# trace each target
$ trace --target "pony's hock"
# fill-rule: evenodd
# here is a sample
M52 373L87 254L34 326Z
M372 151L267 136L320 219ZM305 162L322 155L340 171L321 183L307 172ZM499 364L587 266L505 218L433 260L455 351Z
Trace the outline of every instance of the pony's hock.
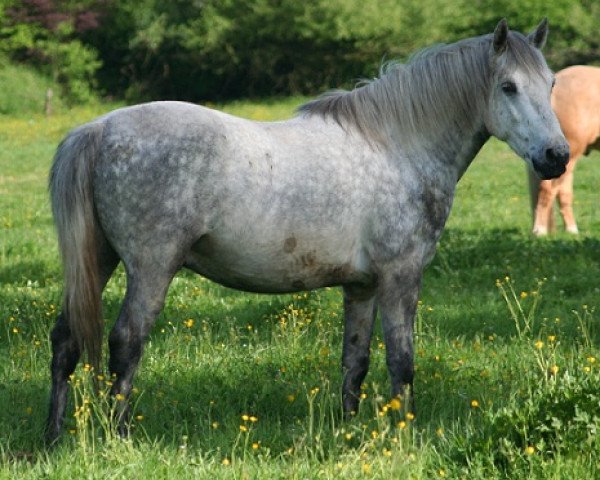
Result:
M546 175L559 174L556 157L546 152L567 147L549 102L553 76L539 50L546 40L547 26L545 19L529 37L509 30L503 19L494 33L424 50L407 64L386 66L380 78L351 91L328 94L301 107L298 116L288 121L269 123L253 122L187 103L157 102L117 110L72 131L58 147L50 177L52 207L64 264L65 289L63 308L52 334L52 388L47 434L50 442L58 438L65 411L68 379L84 350L98 372L102 340L101 292L119 262L123 262L127 277L127 294L109 338L109 370L114 377L112 395L128 398L145 339L163 305L169 284L178 270L185 267L224 285L253 292L277 293L339 285L344 289L343 408L348 413L357 410L361 384L369 367L369 348L376 312L381 316L393 397L413 392L413 326L423 269L432 257L450 210L457 182L491 134L505 141L533 168ZM121 432L126 432L127 410L125 401L118 401Z

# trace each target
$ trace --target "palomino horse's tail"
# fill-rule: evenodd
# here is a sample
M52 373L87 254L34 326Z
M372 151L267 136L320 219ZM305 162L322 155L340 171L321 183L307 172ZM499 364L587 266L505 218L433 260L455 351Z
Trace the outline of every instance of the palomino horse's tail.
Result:
M535 222L538 199L540 191L540 179L531 167L527 167L529 184L530 201L532 216L532 221ZM547 222L548 228L548 232L554 231L555 227L554 222L553 210L550 209L549 217Z
M95 122L83 126L71 132L58 147L50 174L49 186L52 208L64 269L64 283L63 314L66 318L72 335L81 352L85 351L89 362L98 372L100 364L103 327L97 246L98 225L93 202L92 173L103 127L102 123Z

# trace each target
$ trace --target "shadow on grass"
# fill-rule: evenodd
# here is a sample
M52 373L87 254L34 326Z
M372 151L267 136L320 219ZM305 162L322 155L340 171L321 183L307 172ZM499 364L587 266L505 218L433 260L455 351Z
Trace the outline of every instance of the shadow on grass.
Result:
M537 332L540 328L556 328L568 335L575 336L578 325L575 313L589 307L591 313L597 305L600 283L600 241L594 238L568 236L564 234L545 238L536 238L514 229L482 231L468 231L448 229L444 234L436 256L426 272L423 284L423 303L441 312L435 319L435 330L447 337L483 335L494 334L507 337L515 334L514 320L496 285L497 280L505 282L509 279L525 312L532 307L531 293L541 281L540 298L535 315ZM600 331L592 332L597 343L600 339ZM559 324L552 323L557 319L561 320Z
M543 279L536 332L553 327L567 335L578 336L573 310L581 311L582 305L596 306L600 274L600 242L594 238L561 236L537 240L516 230L468 231L448 229L444 235L437 254L425 274L423 296L425 311L423 320L428 333L442 339L471 338L492 333L510 340L515 334L514 322L494 283L509 275L517 293L528 292ZM331 336L333 353L327 365L320 365L315 358L300 357L288 365L267 358L258 362L243 358L237 349L236 358L230 358L226 367L184 368L171 372L159 367L153 371L142 368L137 383L143 393L135 412L144 417L135 435L176 445L184 434L201 451L229 448L240 439L241 414L252 414L259 418L252 435L277 454L289 448L305 433L309 411L306 393L316 386L321 386L320 396L327 395L332 398L318 401L324 411L322 428L327 436L340 424L339 390L341 385L340 362L342 321L340 316ZM431 360L427 351L425 359L417 358L417 399L420 413L418 428L432 430L445 420L468 415L470 398L477 392L491 392L499 379L486 378L474 373L467 389L453 384L451 367ZM16 457L42 452L41 432L46 413L49 384L17 380L0 387L0 405L15 406L0 411L0 428L9 435L10 454ZM222 294L229 304L227 308L214 306L209 313L213 325L222 324L224 328L215 328L211 342L228 344L231 340L231 329L243 331L250 322L256 324L286 307L292 296L265 296L265 301L256 301L260 296L235 292L210 285L211 295ZM161 343L160 329L170 321L183 322L190 309L179 309L175 303L170 305L155 326L151 339L156 345ZM37 278L45 267L43 263L33 262L0 270L0 279L21 275ZM384 395L389 385L383 359L373 361L367 381L381 384ZM268 350L275 323L266 321L259 337L254 339L255 347ZM341 313L340 295L333 292L318 294L331 307ZM106 311L116 315L122 299L112 296L107 300ZM436 375L449 380L440 387L427 384ZM596 345L600 338L597 332L590 332ZM186 281L195 282L192 275L184 274ZM562 323L558 326L551 321L559 317ZM522 298L525 308L530 297ZM324 377L331 387L323 387Z
M24 261L0 267L0 285L5 284L25 284L29 281L37 281L41 286L45 286L47 281L60 281L60 276L55 269L50 269L46 263L41 261L32 260L30 261Z

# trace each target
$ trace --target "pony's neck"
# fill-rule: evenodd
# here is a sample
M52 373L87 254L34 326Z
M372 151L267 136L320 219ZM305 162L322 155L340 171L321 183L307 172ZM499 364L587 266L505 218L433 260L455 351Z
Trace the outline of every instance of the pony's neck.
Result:
M372 92L356 90L356 94L364 93L364 97L380 100L386 96L396 101L395 108L388 109L384 143L397 146L403 152L416 152L415 158L422 158L424 154L444 169L449 168L453 171L458 181L489 137L484 121L489 89L488 79L489 75L487 55L483 60L473 55L474 47L464 52L460 49L455 52L459 59L441 52L435 53L430 57L388 73L382 79L367 86Z
M482 117L474 113L473 116L474 121L468 126L465 125L459 126L455 123L450 122L438 131L432 132L425 132L422 141L426 144L432 146L427 150L430 154L431 160L455 172L457 182L460 179L479 151L490 137Z

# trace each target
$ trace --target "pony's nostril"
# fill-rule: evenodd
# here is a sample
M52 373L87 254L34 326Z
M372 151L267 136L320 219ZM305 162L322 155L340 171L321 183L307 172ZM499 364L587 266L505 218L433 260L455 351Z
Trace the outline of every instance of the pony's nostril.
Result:
M558 146L560 147L551 147L546 150L546 157L547 161L553 164L561 164L563 165L567 163L569 159L569 152L568 147Z

